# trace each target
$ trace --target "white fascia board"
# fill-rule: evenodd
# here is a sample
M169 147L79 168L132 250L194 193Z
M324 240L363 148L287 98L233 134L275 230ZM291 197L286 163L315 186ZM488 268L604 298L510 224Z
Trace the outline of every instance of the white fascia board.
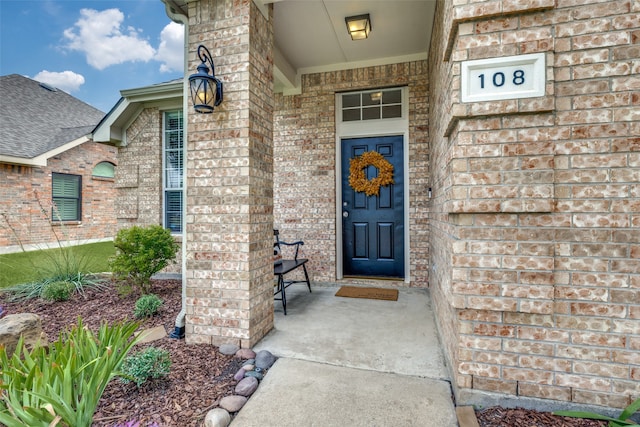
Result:
M269 9L267 3L263 0L253 0L254 3L263 15L268 21L269 18Z
M91 140L88 135L85 135L47 152L33 158L24 158L13 156L0 155L0 163L6 163L40 167L46 167L48 159L71 149Z
M295 83L293 82L287 78L287 77L278 67L274 65L273 71L274 75L274 79L277 87L273 87L275 92L281 92L284 96L293 95L297 95L302 93L302 91L299 77L296 77Z
M331 64L322 66L301 68L295 71L282 55L278 56L279 52L274 50L274 78L283 85L282 90L283 95L297 95L302 92L301 85L301 75L310 74L362 68L376 66L397 64L407 62L427 60L428 56L427 52L415 54L373 59L369 60L357 61ZM295 72L295 77L290 76ZM288 65L291 69L286 69Z
M255 4L266 19L268 20L270 19L269 14L269 10L268 6L269 4L278 2L283 0L253 0L254 4Z
M396 64L415 61L426 60L428 57L428 52L384 58L378 58L370 60L366 60L340 63L326 65L313 67L300 68L297 73L301 75L327 72L345 70L368 67L386 65Z
M285 57L277 47L274 47L273 54L274 52L274 65L273 70L275 81L282 85L281 90L284 95L295 95L301 93L301 88L300 77L297 73L296 70Z
M126 99L122 99L122 102L119 103L114 110L110 111L108 115L104 120L93 132L92 137L95 142L106 143L118 143L122 141L122 128L114 124L130 106L130 102Z
M123 90L120 92L122 97L132 102L144 102L175 97L182 97L183 93L183 81L179 80L174 82L131 89Z
M167 84L156 85L139 88L124 90L121 91L122 100L101 124L94 130L93 137L94 141L102 143L107 143L122 146L126 145L126 141L124 141L126 128L132 123L145 107L158 106L158 107L176 105L181 107L183 95L183 81L178 81Z

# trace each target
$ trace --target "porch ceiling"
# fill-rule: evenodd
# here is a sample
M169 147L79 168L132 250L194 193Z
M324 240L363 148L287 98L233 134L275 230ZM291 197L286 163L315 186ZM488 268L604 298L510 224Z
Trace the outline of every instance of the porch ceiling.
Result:
M342 0L274 0L275 64L277 68L276 77L276 91L295 91L299 86L300 75L316 72L339 70L363 66L380 65L409 60L423 59L427 58L436 0L360 0L356 1ZM352 41L346 29L345 17L370 13L372 30L367 40Z
M287 94L299 93L300 87L300 76L304 74L387 64L412 60L427 59L436 0L253 0L266 15L268 4L273 3L274 9L273 17L275 38L274 73L275 91ZM347 31L344 17L370 13L372 30L367 40L352 41ZM183 10L185 3L193 0L163 0L169 7L176 6Z

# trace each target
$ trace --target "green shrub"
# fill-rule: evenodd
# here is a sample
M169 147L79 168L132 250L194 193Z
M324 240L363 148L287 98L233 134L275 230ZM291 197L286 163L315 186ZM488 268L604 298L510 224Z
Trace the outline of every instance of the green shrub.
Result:
M44 287L43 286L40 297L48 301L67 301L75 290L75 287L73 283L66 281L57 281L49 283Z
M92 274L88 274L80 272L66 275L62 274L58 275L53 275L45 279L38 281L16 285L2 289L0 292L7 293L9 301L21 301L41 297L46 299L43 295L48 287L55 282L65 282L71 285L70 293L77 292L83 295L85 290L90 289L103 289L108 287L107 281Z
M135 323L124 323L111 326L103 324L96 335L82 324L82 320L78 318L78 324L69 331L61 333L58 340L47 347L37 347L30 351L25 347L22 338L12 356L7 355L4 347L0 347L0 424L11 427L18 426L43 427L57 425L64 425L78 427L89 427L100 399L108 383L115 377L120 376L120 368L131 348L139 340L132 336L139 325Z
M131 381L135 382L138 387L149 379L155 379L167 376L170 371L171 361L170 356L168 351L154 347L149 347L127 357L124 362L122 368L122 373L125 375L120 378L123 382L127 383Z
M120 230L113 243L116 248L116 256L112 259L110 264L115 278L122 281L131 281L144 295L150 292L150 277L164 268L175 259L179 246L174 240L169 230L157 225L146 227L135 226Z
M156 314L164 301L154 294L148 294L142 296L136 301L134 310L134 314L136 318L150 317Z

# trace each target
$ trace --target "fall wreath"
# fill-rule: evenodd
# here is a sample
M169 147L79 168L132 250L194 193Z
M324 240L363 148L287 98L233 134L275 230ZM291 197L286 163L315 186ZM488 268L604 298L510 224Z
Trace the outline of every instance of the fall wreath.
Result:
M380 187L389 185L394 183L393 174L394 169L393 165L386 160L381 154L375 151L368 151L357 157L350 159L350 164L349 185L357 192L363 192L368 196L374 195L379 196ZM378 176L370 180L366 179L365 170L369 166L375 166L378 170Z

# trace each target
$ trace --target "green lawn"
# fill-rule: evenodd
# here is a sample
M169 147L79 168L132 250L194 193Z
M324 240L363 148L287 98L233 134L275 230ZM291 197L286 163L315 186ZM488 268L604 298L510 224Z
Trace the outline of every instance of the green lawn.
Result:
M60 263L75 266L84 273L95 273L109 271L108 259L116 253L112 242L101 242L60 249L43 250L0 255L0 288L25 283L36 281L46 278Z

